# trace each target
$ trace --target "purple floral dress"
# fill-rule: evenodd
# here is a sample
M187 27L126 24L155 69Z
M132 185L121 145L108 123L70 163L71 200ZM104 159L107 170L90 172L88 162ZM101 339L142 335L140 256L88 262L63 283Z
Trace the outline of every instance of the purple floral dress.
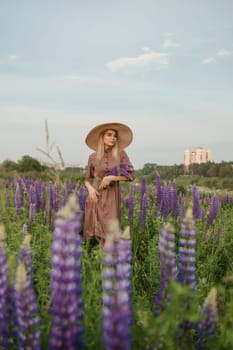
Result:
M119 181L114 181L105 189L99 191L98 203L92 203L87 195L85 206L84 229L84 238L87 239L95 236L104 239L109 231L109 227L113 220L118 220L120 225L120 200ZM119 166L116 166L116 162L111 150L106 150L101 164L97 164L96 153L91 154L89 157L87 170L85 180L91 183L97 191L103 177L107 175L122 175L127 177L128 181L133 181L135 178L135 172L127 154L124 150L120 151L120 162Z

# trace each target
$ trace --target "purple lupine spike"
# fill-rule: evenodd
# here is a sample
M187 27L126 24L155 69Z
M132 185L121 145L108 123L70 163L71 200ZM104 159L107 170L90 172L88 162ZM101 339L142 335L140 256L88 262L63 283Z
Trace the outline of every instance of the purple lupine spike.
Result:
M44 211L46 207L46 186L43 182L40 187L40 207L39 207L41 211Z
M162 193L161 191L162 196L161 203L160 212L162 217L164 218L168 216L170 208L169 199L169 190L168 186L163 186L162 189Z
M187 209L186 206L186 201L184 195L180 193L179 198L179 215L181 218L182 220L184 217Z
M143 202L142 204L143 200L143 197L147 190L146 181L145 177L144 179L143 177L141 181L141 186L140 190L141 194L140 204L140 208L142 208Z
M54 195L55 197L54 192L54 188L51 182L49 185L49 198L50 210L53 211L54 211Z
M162 191L160 178L159 174L156 174L156 206L158 211L160 211L162 198Z
M61 191L60 195L61 199L61 205L62 207L65 206L67 198L65 188L62 188Z
M16 279L14 289L14 311L16 323L16 334L18 345L18 349L25 349L40 350L40 332L38 327L40 323L40 320L38 316L38 306L36 300L36 296L30 278L28 278L26 267L23 262L19 262L17 269L16 275Z
M218 213L221 207L221 202L218 196L213 196L210 207L210 209L207 225L208 226L212 225L217 216Z
M232 197L228 194L226 194L222 197L221 202L222 204L226 204L231 205L233 204L233 197Z
M204 317L204 319L199 322L197 332L197 338L196 349L198 350L209 349L208 345L208 342L211 338L215 332L217 320L217 289L214 287L212 287L203 305L202 310Z
M43 201L42 194L42 185L39 181L35 181L34 184L35 198L35 202L36 212L40 210L41 208L42 210L42 199Z
M197 219L201 217L201 213L199 199L199 192L197 187L195 186L193 186L191 191L192 195L193 205L193 215L194 219Z
M36 212L35 203L30 203L29 210L29 218L31 221L35 221L36 216Z
M77 202L75 194L70 196L65 207L62 208L57 214L54 224L55 229L53 235L52 251L51 294L51 307L52 323L50 344L51 350L66 349L80 349L83 345L82 337L83 329L81 322L83 315L82 308L83 304L81 299L82 295L81 280L81 245L82 239L79 233L81 229L81 216L80 209Z
M140 215L139 216L140 227L143 229L145 228L146 220L146 216L148 200L146 192L145 192L142 198L141 203Z
M179 240L178 259L178 281L183 285L191 287L191 289L195 289L196 283L195 271L196 255L196 232L191 208L186 210L186 215L183 220L181 226L180 236Z
M39 181L35 181L34 186L35 186L36 202L36 211L38 212L41 208L41 183Z
M134 198L133 194L132 189L131 190L128 197L125 201L125 205L128 210L128 220L131 227L133 226L134 209Z
M73 184L70 182L66 181L65 186L66 191L66 195L67 199L73 192L74 190L75 189L74 184Z
M160 282L158 290L156 294L155 301L154 300L155 308L155 312L154 310L155 315L160 314L169 300L168 290L170 282L176 280L177 269L176 265L175 242L175 232L174 227L169 224L167 224L160 230L159 243L160 270Z
M6 208L12 207L11 206L11 193L10 188L12 185L11 181L10 179L6 179L5 181L6 193Z
M23 201L23 190L21 184L21 182L19 181L17 181L15 191L15 196L14 198L15 202L16 214L19 215L22 213Z
M54 199L53 207L55 214L59 209L59 187L57 183L55 183L54 186L54 196L53 201Z
M178 215L178 210L179 212L178 205L178 200L177 189L176 182L174 181L170 184L169 189L169 195L170 211L176 218Z
M84 213L85 207L86 198L87 194L87 191L85 186L82 186L78 189L77 194L80 207L80 208Z
M7 304L8 286L8 280L7 276L8 272L7 263L7 258L5 250L5 241L6 237L5 233L5 229L2 223L0 223L0 348L3 349L7 349L9 348L9 344L8 340L9 340L7 332L8 321L7 318L7 308L8 302Z
M127 164L119 164L121 165L111 168L107 173L107 175L112 175L116 176L119 175L124 176L130 179L131 179L131 175L130 174L132 171L133 170L131 165Z
M128 350L131 348L131 326L132 322L131 299L131 244L129 228L127 228L124 232L119 241L115 241L111 235L108 236L104 248L104 258L103 265L104 263L103 274L103 328L105 348L107 350L123 349Z
M36 185L37 184L33 183L30 186L28 196L29 201L29 205L32 204L34 204L35 210L36 212L37 207L36 209L37 200Z

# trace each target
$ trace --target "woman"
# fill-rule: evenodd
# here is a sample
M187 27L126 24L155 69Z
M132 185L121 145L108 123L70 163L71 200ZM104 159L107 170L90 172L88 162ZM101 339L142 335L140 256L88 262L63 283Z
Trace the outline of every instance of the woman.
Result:
M119 181L133 181L135 177L135 173L132 165L124 149L132 142L133 135L131 129L126 125L119 123L105 123L97 126L89 132L86 138L86 144L92 149L96 151L89 156L87 171L85 179L85 183L88 193L85 206L84 239L95 237L100 240L101 244L104 245L106 235L114 229L110 226L113 224L120 226L120 200Z

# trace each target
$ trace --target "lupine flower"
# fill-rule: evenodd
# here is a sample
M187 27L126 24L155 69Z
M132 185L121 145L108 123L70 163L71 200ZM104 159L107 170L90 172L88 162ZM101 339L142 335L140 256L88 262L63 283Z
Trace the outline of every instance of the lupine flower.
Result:
M132 187L128 197L125 201L125 205L128 210L128 220L130 224L131 227L133 224L134 208L134 197L132 191Z
M170 209L169 194L169 190L168 186L164 186L161 188L161 192L162 196L161 199L160 212L162 217L164 218L168 216Z
M82 297L81 278L81 243L82 239L79 234L81 227L81 216L79 207L76 200L76 196L72 195L67 202L66 206L58 212L54 224L55 229L53 234L52 255L51 290L51 306L52 324L50 345L51 349L77 349L82 347L82 338L83 328L81 324L81 320L83 316L81 295Z
M30 203L29 210L29 218L31 221L35 221L36 215L36 210L35 203Z
M61 206L65 206L67 198L65 188L62 188L60 193L61 201Z
M59 210L59 187L55 182L54 187L54 193L53 202L54 200L53 204L53 208L55 213Z
M7 259L5 251L5 237L6 239L5 231L4 227L2 223L0 223L0 348L3 349L7 349L9 344L8 343L7 324L8 326L7 313L7 306L8 284L8 280L7 276L8 272L7 263Z
M114 167L108 171L107 175L115 175L115 176L119 175L124 176L130 179L131 179L131 173L133 169L131 165L129 164L121 164L118 166Z
M32 204L34 204L35 211L37 211L37 194L36 183L32 183L30 186L28 194L29 206Z
M158 290L156 294L155 301L154 300L155 306L155 316L162 312L169 299L168 290L169 285L171 281L175 281L177 272L176 264L175 247L175 232L174 228L170 224L166 224L160 231L159 242L159 247L160 269L160 282Z
M170 212L174 215L172 216L177 217L179 211L178 206L178 199L176 183L174 180L170 185L169 188L169 194Z
M10 179L6 179L5 181L6 191L6 208L9 208L11 205L11 193L9 189L9 188L11 185L11 181Z
M156 202L157 210L159 210L160 211L162 199L162 191L160 177L158 173L156 176Z
M185 217L186 209L187 211L185 199L184 195L180 193L179 198L179 214L182 219Z
M26 268L24 262L19 262L17 269L16 276L16 280L14 288L14 311L16 322L16 329L17 335L18 349L22 350L26 349L39 350L40 348L40 333L38 327L40 320L38 316L38 306L37 306L35 293L30 279L28 278Z
M87 191L85 186L82 186L78 189L77 194L80 207L80 208L84 213L85 207L86 198L87 194Z
M208 346L208 342L211 338L215 332L216 325L217 319L217 290L214 286L210 291L203 305L202 310L204 316L203 320L200 321L198 325L197 336L197 340L196 349L200 350L209 349L210 349Z
M39 207L41 211L44 211L46 207L46 188L45 184L42 183L40 186L39 202Z
M208 221L207 225L209 226L212 225L221 207L221 202L218 196L213 196L211 203L209 217L208 216Z
M66 196L67 198L73 193L74 189L74 184L73 184L70 182L66 181Z
M15 202L16 214L19 215L22 213L23 199L23 191L20 181L17 181L15 191L15 198L14 196Z
M199 200L199 194L198 190L196 186L193 186L192 189L191 194L192 192L193 206L193 215L194 219L197 219L201 217L200 205Z
M221 203L224 204L233 205L233 197L230 197L229 194L225 194L221 200Z
M132 321L131 300L131 243L129 229L128 227L122 236L121 236L119 241L115 241L111 235L108 236L104 247L103 276L103 326L105 349L108 350L129 350L131 347L131 325Z
M59 208L58 197L58 188L57 184L51 185L53 184L50 184L49 189L49 193L50 207L51 211L56 213L57 212Z
M142 178L141 182L141 186L140 190L141 192L140 207L142 207L142 203L144 194L145 194L147 189L146 186L146 179L144 178Z
M196 234L194 222L192 214L192 209L189 208L186 213L186 215L182 222L181 227L179 242L179 247L178 256L179 254L178 262L179 260L178 267L178 279L184 286L189 286L194 290L196 283L195 271L196 255Z

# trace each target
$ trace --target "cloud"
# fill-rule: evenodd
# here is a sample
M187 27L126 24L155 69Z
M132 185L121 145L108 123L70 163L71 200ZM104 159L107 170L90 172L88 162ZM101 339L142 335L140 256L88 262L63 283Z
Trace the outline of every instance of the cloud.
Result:
M211 64L216 62L216 59L213 57L208 57L204 59L203 59L201 63L204 64Z
M233 53L228 50L224 48L220 49L217 53L217 55L223 57L227 57L233 55L231 54Z
M180 46L174 39L174 34L172 33L165 33L165 37L164 42L163 41L162 47L166 49L172 48L176 48Z
M124 71L138 69L148 66L154 65L163 66L167 66L168 64L168 54L166 53L152 51L147 48L144 48L145 53L135 57L123 57L115 60L111 62L106 65L108 69L112 72L120 71Z
M15 61L20 57L14 54L1 55L0 53L0 63L2 63L2 64L11 62Z
M14 61L18 59L18 56L14 54L11 54L7 56L7 60L10 61Z

